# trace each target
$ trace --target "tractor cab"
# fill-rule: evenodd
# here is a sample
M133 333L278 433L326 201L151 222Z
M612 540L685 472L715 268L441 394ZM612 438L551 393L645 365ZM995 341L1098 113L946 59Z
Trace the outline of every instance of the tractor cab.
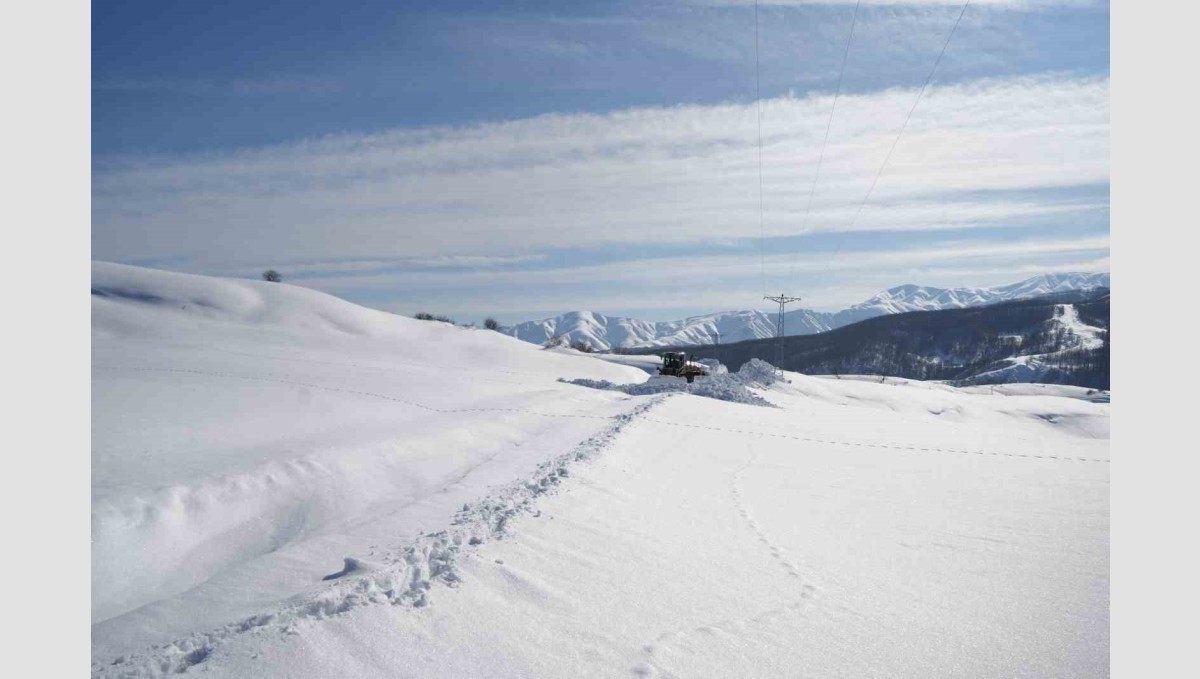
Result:
M688 355L683 352L663 352L662 357L662 364L658 371L658 375L684 377L689 384L698 376L704 376L708 374L704 367L700 364L688 361Z
M682 369L686 362L686 354L681 352L666 352L662 354L662 374L677 374Z

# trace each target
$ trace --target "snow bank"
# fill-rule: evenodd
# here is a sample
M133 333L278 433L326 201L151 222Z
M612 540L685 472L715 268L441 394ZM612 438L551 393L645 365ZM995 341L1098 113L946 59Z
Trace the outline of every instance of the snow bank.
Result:
M735 373L712 374L697 378L692 384L679 377L659 377L637 384L619 384L608 381L583 378L560 380L566 383L602 390L618 391L635 396L670 393L685 393L723 401L771 407L770 402L750 390L754 388L767 388L778 380L776 368L760 359L751 359Z
M723 375L729 372L726 366L716 359L710 358L705 358L703 359L698 359L694 362L704 367L704 368L708 375Z

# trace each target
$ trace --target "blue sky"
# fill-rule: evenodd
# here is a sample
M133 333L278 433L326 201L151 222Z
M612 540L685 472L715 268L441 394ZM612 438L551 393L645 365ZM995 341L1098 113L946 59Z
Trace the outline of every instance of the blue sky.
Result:
M291 281L401 314L427 310L474 321L490 314L510 322L579 308L657 320L729 308L763 307L763 289L802 296L812 308L837 309L893 284L988 285L1049 271L1108 269L1108 4L1081 1L973 2L861 214L856 213L961 8L960 2L862 2L832 122L829 117L855 2L763 2L759 8L763 149L763 223L759 211L753 3L710 1L644 2L228 3L96 2L93 9L93 257L205 274L250 276L274 266ZM830 133L815 190L813 182L827 124Z

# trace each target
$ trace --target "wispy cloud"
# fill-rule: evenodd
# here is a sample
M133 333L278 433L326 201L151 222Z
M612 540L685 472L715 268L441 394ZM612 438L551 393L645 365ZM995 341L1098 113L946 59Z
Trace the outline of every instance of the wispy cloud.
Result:
M266 265L288 271L289 280L295 277L306 278L349 278L360 275L385 273L399 270L418 271L453 269L486 269L534 263L547 259L543 254L509 256L469 256L400 257L384 259L359 259L319 261L293 261L282 259L272 260ZM229 267L215 261L184 263L185 267L215 275L234 277L256 277L262 267L239 266Z
M375 288L396 289L411 289L419 287L470 287L598 283L667 284L693 287L697 284L717 278L739 278L754 279L758 272L759 259L757 254L632 259L612 263L531 270L415 271L402 271L376 275L350 275L309 282L312 286L330 290ZM931 247L873 251L854 251L841 258L832 259L826 254L813 254L794 257L789 253L772 254L765 262L771 273L780 274L795 268L802 272L852 271L954 261L960 263L971 259L1086 252L1108 250L1108 236L1093 236L1075 239L1053 240L1020 240L982 243L968 242L941 243Z
M543 268L534 270L398 271L303 280L302 285L339 295L394 291L409 301L385 305L400 310L432 303L455 313L477 312L510 313L548 309L567 310L584 306L599 311L695 308L701 301L710 311L720 306L749 307L759 301L759 259L756 253L701 256L675 256L634 259L591 265ZM822 308L837 308L859 301L882 288L905 282L952 285L975 285L990 282L1009 282L1025 272L1107 269L1108 236L1087 236L1069 239L1025 239L986 242L946 241L920 247L847 251L834 258L825 253L793 256L789 253L770 254L763 264L770 276L804 281L804 292L813 296L809 304ZM474 291L466 306L458 297L467 290ZM549 300L561 300L559 307Z
M530 255L558 248L613 244L714 242L758 237L758 173L753 105L728 104L623 110L605 115L548 115L517 121L461 127L331 137L254 150L154 159L98 160L93 182L95 256L114 259L182 257L235 264L267 261ZM1047 190L1108 182L1108 79L1040 77L982 81L931 90L913 118L856 230L959 229L1107 209L1107 201L1066 201ZM915 95L911 89L899 89L841 98L806 231L845 230ZM799 234L830 98L777 98L763 103L765 235L779 237Z
M1074 6L1088 6L1102 3L1102 0L971 0L971 6L995 6L1042 7L1059 5ZM962 6L965 0L861 0L863 6L931 6L945 5ZM860 0L758 0L759 6L774 6L778 7L820 5L856 5ZM742 6L753 6L757 0L681 0L690 4L706 6L721 6L725 5Z

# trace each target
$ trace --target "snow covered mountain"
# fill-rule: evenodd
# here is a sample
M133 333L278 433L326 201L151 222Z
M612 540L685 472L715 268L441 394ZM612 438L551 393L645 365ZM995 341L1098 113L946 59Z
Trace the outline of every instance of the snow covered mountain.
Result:
M775 316L758 310L722 311L675 321L653 322L581 311L570 312L556 317L522 323L505 329L506 333L525 341L540 344L553 337L562 337L569 342L588 342L593 348L601 349L729 343L775 336ZM1036 297L1067 291L1087 291L1110 287L1109 273L1059 273L1036 276L1016 283L988 288L939 288L927 286L902 285L883 291L863 302L838 312L824 312L800 309L786 313L784 324L787 335L808 335L827 331L876 316L913 311L963 308Z
M616 347L635 347L725 343L772 336L774 332L774 322L770 316L758 310L743 310L722 312L672 321L654 322L597 314L586 311L571 312L552 318L527 322L505 329L506 333L525 341L540 344L553 337L563 337L570 342L587 342L595 349L610 349Z
M1110 287L1110 275L1106 273L1065 273L1040 275L1017 283L989 288L954 288L948 289L911 285L903 285L886 290L860 304L853 306L850 310L867 310L889 313L962 308L1043 296L1068 291L1087 291Z

